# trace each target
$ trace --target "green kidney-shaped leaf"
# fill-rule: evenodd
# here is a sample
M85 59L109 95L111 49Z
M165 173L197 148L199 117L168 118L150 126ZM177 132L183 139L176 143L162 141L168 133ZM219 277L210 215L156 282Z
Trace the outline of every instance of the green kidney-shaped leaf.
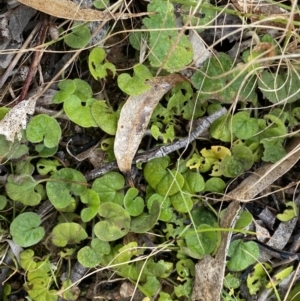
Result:
M201 224L196 230L188 230L184 237L187 247L185 250L190 256L197 259L202 259L205 254L209 254L211 253L216 249L218 241L218 236L217 232L213 231L208 231L212 229L212 227L210 226L205 224ZM199 232L197 233L195 232L201 230L204 232ZM204 230L208 230L207 232Z
M253 89L256 85L254 76L245 80L246 74L237 68L234 72L231 71L233 64L233 59L228 55L224 53L220 53L216 56L213 56L205 61L203 67L192 76L191 80L194 85L199 91L200 98L202 102L208 99L214 99L222 102L231 104L233 100L247 102L252 102L256 101L256 97L255 89Z
M59 247L64 247L68 244L76 244L87 238L88 236L86 232L82 227L80 224L72 222L68 223L63 223L59 224L53 228L52 233L52 240L53 244Z
M118 116L107 104L104 100L98 100L100 101L95 101L92 106L91 111L93 117L95 121L102 130L110 135L115 135L116 133L117 128Z
M183 175L176 171L169 171L161 180L159 184L156 187L156 191L160 194L165 196L171 196L175 194L180 191L184 184L185 180L183 176Z
M36 192L35 193L35 188L38 183L29 175L10 175L7 180L6 186L6 190L7 194L12 200L21 202L25 205L34 206L40 203L41 199L41 195Z
M114 241L124 236L128 233L130 225L130 216L128 212L124 208L119 205L114 203L107 202L102 204L101 204L99 208L98 213L103 219L94 226L94 232L96 236L100 239L104 241Z
M17 216L12 222L10 226L10 233L12 236L15 243L22 247L28 247L36 244L44 237L45 233L44 229L40 226L41 222L41 219L38 214L31 212L26 212Z
M128 74L124 73L118 76L118 85L121 90L127 94L132 96L134 95L138 95L150 89L150 86L144 83L145 82L143 79L136 77L132 77Z
M96 267L101 261L104 255L109 254L111 250L109 243L105 241L101 241L100 239L96 238L94 239L93 239L91 243L91 247L87 246L84 247L78 251L77 256L79 262L84 266L90 268Z
M61 137L61 129L57 121L53 118L49 116L44 114L40 114L32 118L28 124L26 130L26 136L29 141L33 143L38 143L43 141L44 145L48 148L52 148L58 145L59 141Z
M252 118L251 119L248 112L237 112L232 118L232 131L238 139L247 139L252 137L256 134L257 134L259 130L259 126L257 120L258 119Z
M205 186L205 183L203 178L201 174L195 172L189 171L188 171L183 174L184 179L184 183L183 190L188 192L192 194L195 194L204 190Z
M86 25L79 25L79 23L75 22L73 27L72 29L72 33L69 34L65 36L64 40L66 44L70 47L77 49L85 47L89 42L91 38L91 36L90 31Z
M261 142L262 143L264 148L262 160L266 162L276 163L278 161L283 158L286 154L286 152L283 146L283 139L279 138L264 138L266 139L262 139Z
M162 67L168 71L171 72L177 71L190 64L193 58L193 48L186 35L179 36L178 30L152 30L150 29L172 28L176 28L173 4L166 1L152 1L148 6L148 12L157 12L148 18L144 18L143 22L147 29L149 29L149 49L151 49L149 56L150 64L154 67Z
M66 114L70 119L72 121L80 126L87 128L90 127L96 127L97 125L92 115L91 108L93 104L96 100L92 98L88 99L84 104L81 99L75 95L71 95L64 103L64 109Z
M149 211L149 214L143 213L137 217L131 219L130 229L132 232L139 233L144 233L152 229L158 220L158 219L160 215L160 206L159 201L155 200L152 205Z
M170 198L172 205L176 211L181 213L185 213L189 212L192 208L194 203L191 197L185 193L179 192L174 195L170 196Z
M132 216L136 216L140 215L143 211L144 207L144 200L140 197L138 197L138 193L139 193L138 189L131 187L126 193L125 197L124 198L124 206L128 213Z
M93 182L92 189L98 193L102 202L113 202L120 205L123 205L123 198L124 198L123 194L118 192L120 190L124 188L125 182L124 178L120 173L114 172L109 172L103 176L99 178L98 178Z
M229 177L234 177L238 176L248 169L252 166L254 162L254 158L253 154L249 148L243 145L234 145L232 149L232 155L227 155L222 161L220 166L224 176Z
M282 74L278 74L277 72L273 73L266 70L263 72L259 78L258 84L259 88L263 94L270 102L274 103L285 102L290 103L294 102L299 99L298 90L299 85L300 87L300 82L299 75L295 69L291 68L289 71Z
M46 185L46 190L50 201L55 208L60 209L67 207L71 202L73 198L73 195L80 195L86 191L86 180L84 176L79 172L73 169L69 168L63 168L52 175Z
M235 229L244 229L249 226L253 219L253 218L251 213L247 211L243 211L240 215L235 225Z
M151 196L147 201L147 207L149 211L156 200L159 203L160 207L160 211L159 220L167 222L168 221L172 219L173 215L173 210L171 207L171 202L170 197L163 196L156 193L152 195Z
M226 183L220 178L216 177L212 177L208 179L205 184L205 191L208 192L222 193L224 190L226 186Z
M148 183L153 189L156 189L157 185L160 183L164 176L166 176L168 173L166 169L170 161L170 159L168 156L164 156L164 157L152 160L147 163L144 169L144 175L145 179Z
M93 219L96 215L98 211L100 204L100 200L99 196L96 191L95 191L91 189L87 189L85 192L80 195L81 202L88 205L88 207L81 210L81 218L83 222L87 222Z
M240 239L234 241L230 244L228 252L228 256L230 259L227 264L228 269L232 271L243 271L249 266L255 263L256 262L259 255L259 249L258 245L254 242L250 241L248 242L244 242Z
M103 48L95 47L91 52L89 55L88 64L90 72L92 75L96 80L104 78L108 75L106 70L109 69L115 76L116 69L114 65L110 63L106 62L106 63L103 62L106 56L105 50Z
M231 116L224 115L226 116L222 116L213 122L210 127L210 133L213 138L220 140L224 142L230 142L232 139L232 131L230 130L231 126Z

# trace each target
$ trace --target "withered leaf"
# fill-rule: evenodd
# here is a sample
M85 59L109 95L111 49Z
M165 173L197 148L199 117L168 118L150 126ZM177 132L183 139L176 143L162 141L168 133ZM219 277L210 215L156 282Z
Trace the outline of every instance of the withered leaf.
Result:
M27 115L31 115L34 113L36 101L38 100L40 90L38 90L37 94L34 95L27 100L23 100L12 108L5 116L0 122L0 133L6 137L6 140L13 142L16 134L19 141L22 137L21 129L26 129L27 121Z
M123 172L129 174L131 170L132 161L143 137L151 117L153 111L162 97L179 82L186 80L180 74L171 74L164 77L157 77L147 82L147 83L151 88L139 95L134 96L130 96L124 105L121 111L114 143L114 151L119 169Z
M53 0L49 1L41 0L19 0L17 1L32 8L58 18L81 21L107 21L113 19L126 19L140 16L144 15L148 15L148 13L139 13L135 14L121 13L115 13L105 12L87 8L82 8L75 3L70 0Z

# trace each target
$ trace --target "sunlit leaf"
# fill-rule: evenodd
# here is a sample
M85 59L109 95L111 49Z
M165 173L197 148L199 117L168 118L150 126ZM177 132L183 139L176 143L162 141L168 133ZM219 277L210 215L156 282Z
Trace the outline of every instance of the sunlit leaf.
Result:
M86 232L82 227L81 225L77 223L72 222L70 223L63 223L59 224L53 228L52 233L52 240L53 244L59 247L64 247L68 244L76 244L87 238L88 236Z
M26 213L19 214L12 222L10 226L10 233L12 236L15 243L22 247L28 247L36 244L43 238L45 234L45 229L40 226L41 222L39 215L33 212L24 212Z

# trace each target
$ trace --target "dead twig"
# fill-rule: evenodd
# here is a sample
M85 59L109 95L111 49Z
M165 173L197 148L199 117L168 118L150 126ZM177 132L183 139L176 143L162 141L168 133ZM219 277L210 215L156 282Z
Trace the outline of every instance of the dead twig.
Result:
M156 158L160 158L165 156L170 153L187 146L187 145L193 141L198 137L205 134L209 128L212 122L226 113L227 111L224 107L213 114L209 116L195 120L192 131L191 130L190 135L170 144L154 148L148 151L141 154L136 155L133 160L133 164L140 163L144 163ZM100 167L93 170L86 174L85 176L88 181L92 180L110 171L118 168L117 162L115 161L113 162L105 163Z
M28 73L21 92L16 104L24 100L27 93L30 85L34 76L35 76L38 66L39 63L41 59L43 52L36 50L34 53L32 62ZM41 25L37 40L37 46L42 44L44 43L48 27L48 19L46 18L45 17Z

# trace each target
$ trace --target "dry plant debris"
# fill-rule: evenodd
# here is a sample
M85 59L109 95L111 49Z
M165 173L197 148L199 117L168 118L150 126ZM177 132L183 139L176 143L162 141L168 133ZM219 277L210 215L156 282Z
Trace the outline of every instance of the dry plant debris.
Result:
M298 300L299 258L299 129L300 125L299 8L296 1L212 1L110 0L57 1L20 0L0 2L0 229L1 246L0 299L11 301L24 298L34 301L89 300L103 299L108 300L211 301Z

